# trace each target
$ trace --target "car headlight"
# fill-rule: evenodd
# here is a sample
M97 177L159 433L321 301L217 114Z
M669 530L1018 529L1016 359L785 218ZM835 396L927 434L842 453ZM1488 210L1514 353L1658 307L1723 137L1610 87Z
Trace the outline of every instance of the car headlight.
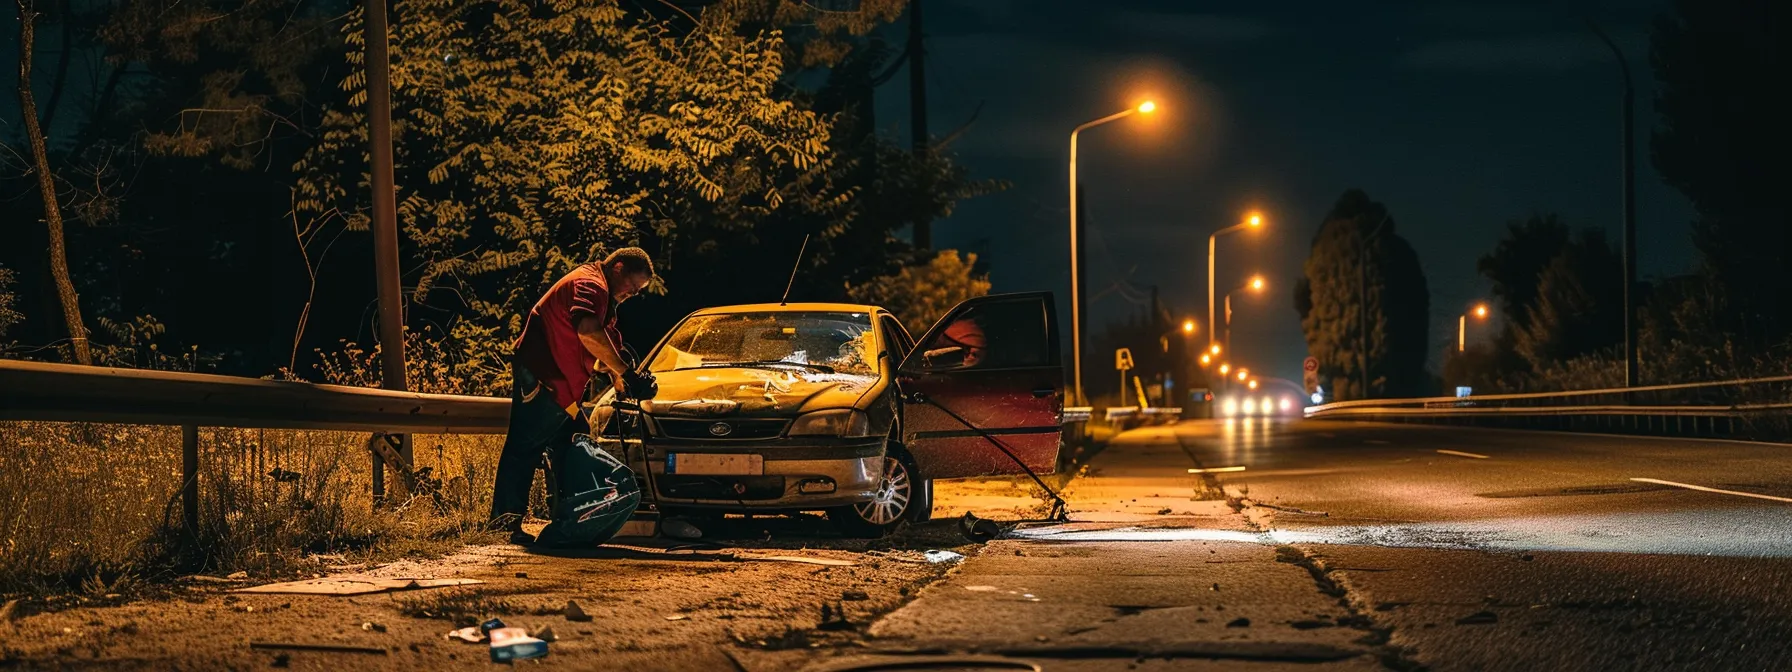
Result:
M812 412L799 416L792 425L788 433L793 436L834 436L850 438L870 436L870 431L868 415L860 411L849 409L839 409Z

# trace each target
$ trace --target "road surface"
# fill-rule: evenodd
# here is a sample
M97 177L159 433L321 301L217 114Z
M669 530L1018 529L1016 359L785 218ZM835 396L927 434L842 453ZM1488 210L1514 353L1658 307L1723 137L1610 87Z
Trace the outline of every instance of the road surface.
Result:
M90 598L0 625L0 667L247 669L279 664L296 669L463 669L488 667L486 647L442 638L451 628L494 615L531 629L550 625L559 635L542 667L571 669L840 670L974 656L1054 670L1301 670L1792 669L1792 599L1792 446L1323 422L1250 420L1139 429L1119 436L1066 487L1072 522L1012 524L1001 538L982 545L966 543L949 520L877 542L841 540L814 520L733 519L714 530L722 547L681 548L677 543L637 541L584 553L545 554L510 546L473 547L449 558L341 571L390 577L462 577L486 582L470 588L346 597L228 594L237 584L183 583L154 599ZM941 485L939 516L969 509L1012 520L1042 510L1026 482L996 480ZM950 549L971 556L960 564L928 562L926 551ZM593 620L569 620L562 611L568 600L583 602ZM352 647L346 651L268 649L268 643Z
M1345 669L1787 669L1792 663L1785 634L1792 631L1792 447L1741 443L1322 422L1249 420L1142 429L1120 436L1068 490L1077 523L1020 528L871 628L878 645L892 651L956 650L1021 656L1060 669L1206 669L1298 666Z

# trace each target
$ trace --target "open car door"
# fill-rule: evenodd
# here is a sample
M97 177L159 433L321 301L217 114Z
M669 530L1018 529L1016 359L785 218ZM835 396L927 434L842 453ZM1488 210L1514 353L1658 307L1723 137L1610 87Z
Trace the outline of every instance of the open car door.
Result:
M1001 449L1003 445L1038 475L1055 471L1061 445L1061 416L1064 381L1052 296L1044 292L977 297L959 304L927 332L897 370L903 402L903 439L921 475L928 479L1020 474L1025 470Z

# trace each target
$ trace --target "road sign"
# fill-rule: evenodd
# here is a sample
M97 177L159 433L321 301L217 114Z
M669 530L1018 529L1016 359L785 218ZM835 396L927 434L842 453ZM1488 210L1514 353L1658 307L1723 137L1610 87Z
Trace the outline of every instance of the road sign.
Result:
M1303 361L1303 371L1310 373L1315 373L1318 369L1318 362L1316 358L1309 356Z
M1121 371L1125 371L1134 368L1132 354L1128 348L1120 348L1115 351L1116 363L1116 370Z

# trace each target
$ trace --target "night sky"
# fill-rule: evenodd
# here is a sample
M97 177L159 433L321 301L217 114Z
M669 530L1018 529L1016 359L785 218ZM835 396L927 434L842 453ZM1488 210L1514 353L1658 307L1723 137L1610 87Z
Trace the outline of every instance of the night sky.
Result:
M1667 0L1582 3L1370 2L1252 2L927 0L928 92L932 133L945 136L982 111L951 148L976 176L1012 180L1011 190L966 202L952 218L935 225L935 246L981 252L990 260L995 291L1052 289L1068 315L1067 157L1070 129L1151 98L1161 109L1084 132L1078 149L1088 228L1088 289L1093 297L1121 280L1142 290L1156 284L1172 311L1205 319L1206 237L1256 207L1267 215L1267 231L1221 238L1218 284L1222 293L1261 271L1272 285L1260 299L1234 298L1234 360L1262 372L1298 381L1305 347L1290 291L1326 211L1344 190L1358 186L1391 209L1400 233L1417 248L1431 289L1433 367L1467 305L1488 295L1474 262L1497 243L1508 221L1536 212L1558 212L1575 226L1605 226L1614 242L1621 240L1621 77L1610 52L1585 25L1589 16L1614 38L1631 62L1637 90L1639 276L1646 278L1686 272L1693 261L1687 225L1694 215L1687 201L1660 181L1647 157L1654 82L1647 58L1649 25L1668 6ZM879 90L878 124L888 132L908 138L908 78L904 73ZM1092 302L1089 334L1138 307L1116 291ZM900 47L905 25L889 26L887 39ZM1092 372L1110 355L1090 353Z

